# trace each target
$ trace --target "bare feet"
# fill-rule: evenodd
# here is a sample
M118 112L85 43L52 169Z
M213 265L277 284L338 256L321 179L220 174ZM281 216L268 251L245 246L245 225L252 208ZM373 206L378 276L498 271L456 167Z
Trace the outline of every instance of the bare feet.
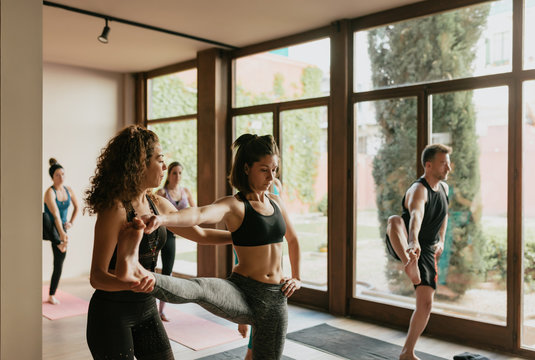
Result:
M145 225L140 219L134 218L131 222L124 224L119 233L117 247L117 261L115 274L119 280L126 282L136 282L141 280L145 276L148 271L141 266L138 260L139 246L142 238Z
M47 301L49 303L53 305L57 305L60 304L60 301L56 299L54 295L49 295L49 297Z
M160 315L161 320L165 322L169 322L170 320L170 319L166 317L165 313L162 312L158 315Z
M63 253L65 253L67 249L67 242L63 242L57 245L57 246L59 250Z
M409 260L404 266L404 270L414 285L417 285L421 283L420 271L419 270L418 265L418 261L417 257L413 252L409 253Z

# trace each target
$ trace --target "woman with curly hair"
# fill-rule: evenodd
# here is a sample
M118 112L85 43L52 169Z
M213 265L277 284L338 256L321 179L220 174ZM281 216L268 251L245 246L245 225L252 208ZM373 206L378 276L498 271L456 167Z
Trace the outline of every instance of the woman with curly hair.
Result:
M287 328L287 300L300 286L300 256L298 238L280 197L269 192L278 170L279 160L279 150L271 135L262 136L243 134L232 144L236 151L229 178L230 184L240 191L235 195L221 198L210 205L195 208L191 207L167 214L143 216L127 227L123 228L117 249L117 276L124 281L131 281L134 290L149 293L163 301L174 303L194 302L216 315L239 324L251 324L253 329L252 336L252 359L281 359ZM189 226L207 223L218 223L223 220L232 235L232 241L239 261L228 279L210 278L181 279L150 272L139 264L140 239L163 225L173 228L180 226ZM283 239L287 240L292 274L291 278L284 278L282 270ZM148 284L140 289L141 284Z
M122 234L121 230L138 215L149 214L158 215L172 213L176 209L165 199L150 191L161 183L166 169L160 144L156 134L140 126L128 126L111 139L98 158L96 170L85 198L89 213L97 215L95 227L93 253L90 276L90 283L96 289L90 301L87 325L87 341L93 358L98 359L157 359L174 359L168 338L159 316L155 300L151 295L141 292L152 284L146 279L133 288L116 277L117 244ZM144 234L140 240L139 264L147 270L154 271L159 252L166 240L166 227L159 226L150 234ZM203 244L221 244L230 243L230 234L225 231L196 227L171 229L175 233Z

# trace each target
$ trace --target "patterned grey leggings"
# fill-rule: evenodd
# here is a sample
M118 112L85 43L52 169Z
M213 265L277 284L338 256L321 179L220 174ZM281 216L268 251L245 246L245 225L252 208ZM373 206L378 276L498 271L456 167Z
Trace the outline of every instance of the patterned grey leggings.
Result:
M212 313L218 316L239 324L251 324L253 328L252 343L254 360L276 360L281 358L286 334L288 320L287 311L287 299L281 290L282 285L262 283L233 272L228 279L210 278L200 278L184 279L156 274L154 274L156 281L152 295L161 300L172 303L196 303Z

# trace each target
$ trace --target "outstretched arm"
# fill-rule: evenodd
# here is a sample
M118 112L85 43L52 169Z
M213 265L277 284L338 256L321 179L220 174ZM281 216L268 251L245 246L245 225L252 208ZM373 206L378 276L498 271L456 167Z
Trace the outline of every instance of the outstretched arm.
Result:
M230 231L204 228L197 226L186 228L169 228L169 230L178 235L188 239L196 242L202 245L223 245L232 243L231 235Z
M190 227L202 224L215 224L220 222L225 219L226 215L230 213L231 209L231 197L224 197L209 205L201 207L192 207L176 211L165 212L160 215L144 215L140 218L146 223L145 233L150 233L160 226L165 226L171 229L179 227Z
M212 245L231 244L231 236L229 232L224 230L208 229L202 228L198 226L186 227L177 227L168 225L167 228L175 234L204 245ZM157 206L160 213L165 215L171 214L176 217L177 212L173 205L165 198L160 198Z

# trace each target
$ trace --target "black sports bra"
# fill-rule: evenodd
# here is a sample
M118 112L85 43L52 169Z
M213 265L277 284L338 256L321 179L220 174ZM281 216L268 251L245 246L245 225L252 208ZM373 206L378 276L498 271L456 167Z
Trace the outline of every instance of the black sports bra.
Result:
M166 228L161 226L150 234L144 234L139 247L139 261L142 266L150 271L154 271L155 269L159 252L164 245L167 239ZM109 265L109 269L116 269L117 247L116 245ZM130 222L137 215L131 205L127 210L127 221ZM147 196L150 208L155 215L159 214L155 205L151 199Z
M272 215L263 215L257 212L248 201L243 193L239 192L237 196L244 202L245 210L243 221L239 228L235 231L231 233L233 244L237 246L259 246L282 242L286 231L286 225L278 205L268 197L274 211Z

